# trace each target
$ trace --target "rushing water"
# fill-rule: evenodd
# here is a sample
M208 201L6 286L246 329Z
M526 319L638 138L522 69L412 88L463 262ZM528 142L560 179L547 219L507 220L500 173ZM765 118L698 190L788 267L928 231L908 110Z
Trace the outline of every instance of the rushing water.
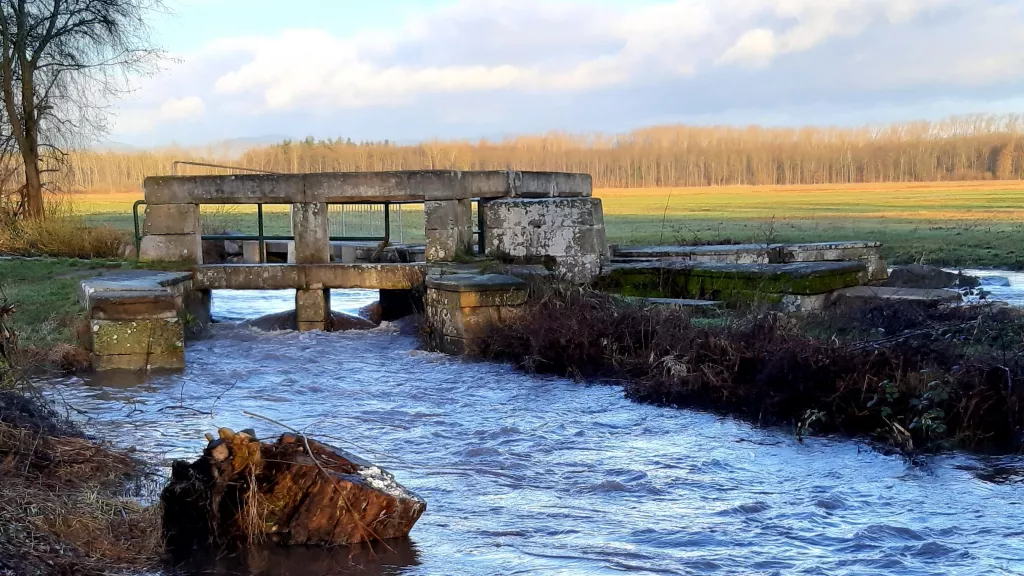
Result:
M88 430L122 445L135 446L157 460L195 457L205 444L202 435L220 426L255 429L264 437L282 432L276 426L242 413L246 410L308 431L382 464L429 502L408 543L395 543L372 554L300 549L249 558L250 574L285 575L341 573L432 574L853 574L1024 574L1024 458L940 456L919 467L846 439L812 438L801 444L786 430L766 430L708 414L629 403L617 387L527 376L502 365L469 362L416 350L416 340L386 328L361 333L260 333L229 322L291 308L290 292L215 292L215 316L227 322L216 325L209 338L188 344L189 367L182 373L135 379L108 375L61 381L52 389L86 415ZM374 292L350 291L333 295L334 307L351 312L375 298ZM202 573L238 574L223 560Z

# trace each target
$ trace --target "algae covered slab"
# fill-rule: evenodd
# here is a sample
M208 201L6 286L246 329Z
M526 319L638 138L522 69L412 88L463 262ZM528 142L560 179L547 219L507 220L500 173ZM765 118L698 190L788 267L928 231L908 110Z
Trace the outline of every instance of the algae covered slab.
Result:
M599 289L624 295L649 298L673 298L727 301L748 300L757 295L818 295L858 285L866 267L860 262L825 262L757 265L722 263L708 263L665 260L614 265L595 282Z

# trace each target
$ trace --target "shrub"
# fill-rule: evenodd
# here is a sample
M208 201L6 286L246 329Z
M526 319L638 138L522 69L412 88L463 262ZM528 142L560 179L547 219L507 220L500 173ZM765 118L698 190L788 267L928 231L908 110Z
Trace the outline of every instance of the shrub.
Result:
M1024 380L1024 318L1019 311L989 305L948 308L926 308L904 303L834 311L827 314L801 317L754 311L724 315L717 318L694 318L687 310L625 302L614 297L577 288L544 289L518 322L491 333L482 355L512 361L524 369L590 379L612 379L624 382L628 398L661 405L707 409L736 415L759 424L791 426L800 436L813 431L871 437L907 453L958 447L982 451L1017 452L1024 446L1024 390L1012 383Z

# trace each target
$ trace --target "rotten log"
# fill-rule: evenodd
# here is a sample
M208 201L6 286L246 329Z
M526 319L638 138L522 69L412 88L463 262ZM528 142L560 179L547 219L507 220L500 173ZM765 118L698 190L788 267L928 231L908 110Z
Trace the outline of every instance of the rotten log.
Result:
M398 483L390 473L344 450L294 434L285 434L272 444L259 442L252 431L235 432L221 428L218 439L211 438L201 458L191 463L180 461L173 463L171 481L162 493L164 534L169 548L177 550L234 543L251 543L267 540L285 545L341 545L405 537L425 510L425 501Z

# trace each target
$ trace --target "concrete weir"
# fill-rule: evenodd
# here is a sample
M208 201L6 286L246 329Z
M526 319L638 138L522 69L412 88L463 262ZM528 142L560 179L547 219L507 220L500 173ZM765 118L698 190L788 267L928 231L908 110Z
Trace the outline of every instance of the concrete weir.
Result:
M829 296L834 291L861 285L866 266L861 262L810 262L786 264L747 264L712 262L694 262L682 260L662 260L662 261L613 264L596 282L597 288L627 296L649 298L688 299L718 301L735 304L741 302L763 302L788 310L811 310L823 308Z
M551 273L582 284L592 281L609 259L600 200L592 198L592 178L585 174L512 171L409 171L397 172L149 177L144 182L146 207L140 249L140 261L185 263L192 271L176 275L174 289L160 284L167 279L158 273L113 282L110 293L84 302L94 326L94 364L97 369L183 367L185 320L208 320L211 289L296 289L296 320L299 330L327 330L331 327L330 289L381 289L383 315L390 318L424 309L428 327L436 335L435 348L454 353L472 349L484 326L510 316L526 301L525 283L515 278L480 275L464 276L447 273L455 262L485 256L476 253L477 247L509 264L542 264ZM331 241L328 220L328 204L424 202L425 248ZM240 264L204 262L200 209L201 205L290 204L292 237L260 243L251 239L229 240ZM284 255L285 264L262 263L273 250ZM132 282L149 283L144 295L124 289ZM479 202L479 218L474 217L473 202Z

